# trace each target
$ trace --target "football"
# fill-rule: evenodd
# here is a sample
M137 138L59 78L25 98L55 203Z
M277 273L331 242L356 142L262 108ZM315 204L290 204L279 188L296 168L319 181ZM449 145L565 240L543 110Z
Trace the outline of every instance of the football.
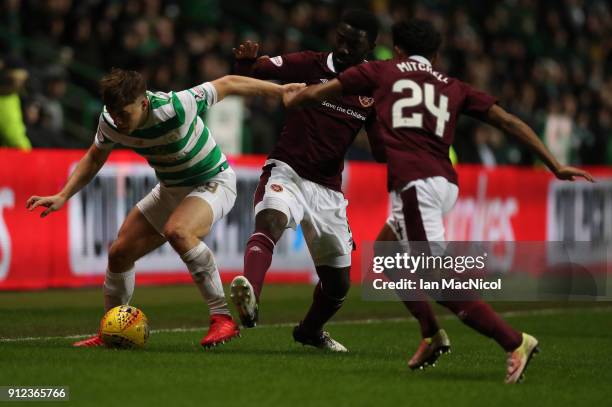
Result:
M106 346L114 348L142 348L146 343L149 336L149 331L148 320L144 313L139 309L133 306L127 305L122 305L110 309L104 316L101 321L100 330L102 339Z

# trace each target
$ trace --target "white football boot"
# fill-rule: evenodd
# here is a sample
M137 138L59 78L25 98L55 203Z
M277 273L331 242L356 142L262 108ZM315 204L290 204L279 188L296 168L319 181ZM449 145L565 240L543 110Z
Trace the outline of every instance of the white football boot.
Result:
M247 328L251 328L256 326L258 319L258 306L256 297L252 286L246 277L242 276L237 276L232 280L230 287L230 297L238 312L242 325Z

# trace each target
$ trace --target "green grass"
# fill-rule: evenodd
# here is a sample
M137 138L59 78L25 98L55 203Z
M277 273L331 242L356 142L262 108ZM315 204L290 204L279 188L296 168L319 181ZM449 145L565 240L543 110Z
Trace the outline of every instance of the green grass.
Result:
M198 344L205 330L207 314L195 288L188 286L170 287L139 287L133 303L143 309L150 319L152 328L165 331L153 333L146 348L138 351L122 351L103 349L75 349L70 347L71 338L0 342L0 385L69 385L72 405L124 405L135 406L174 405L231 406L369 406L432 405L462 406L487 405L552 406L609 405L612 395L612 305L575 304L563 308L558 304L498 303L496 309L518 311L507 315L507 319L518 328L534 334L540 339L542 352L529 368L526 381L518 386L502 385L506 357L495 343L471 331L454 318L444 314L441 319L451 338L454 353L443 356L436 368L413 373L406 368L406 359L417 346L419 338L417 324L409 318L400 304L362 301L356 289L328 330L351 350L347 355L327 354L292 343L290 325L301 318L308 305L312 288L303 286L267 286L264 292L261 327L244 331L242 338L210 351L203 351ZM34 293L0 293L0 337L9 338L75 335L95 331L100 315L100 289L74 291L58 290ZM197 328L182 332L166 332L172 328Z

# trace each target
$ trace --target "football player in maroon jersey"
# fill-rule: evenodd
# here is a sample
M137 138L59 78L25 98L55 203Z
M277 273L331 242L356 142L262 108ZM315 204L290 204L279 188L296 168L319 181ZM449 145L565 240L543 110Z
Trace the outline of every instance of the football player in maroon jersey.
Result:
M280 138L266 160L254 199L255 219L255 230L247 242L244 259L244 276L235 277L231 285L231 297L237 308L243 325L247 327L255 326L258 316L258 304L266 271L270 266L275 245L286 228L301 226L320 281L315 287L312 305L303 320L293 331L293 338L300 343L335 351L346 351L345 347L323 331L323 326L341 307L350 285L349 274L353 241L346 214L347 202L341 190L344 157L349 147L361 129L365 127L373 150L377 153L382 152L382 142L375 138L377 125L371 94L344 96L332 102L324 102L307 109L289 111ZM322 83L332 80L349 67L362 63L375 46L379 26L374 15L364 10L347 10L337 27L336 43L332 52L299 52L273 57L257 57L258 45L247 41L235 49L236 73L261 79L312 84Z
M526 145L535 152L558 179L571 181L577 178L593 179L590 174L577 168L561 165L526 124L499 106L495 98L443 73L432 68L442 39L431 23L420 19L394 24L393 31L395 58L389 61L379 61L362 64L344 71L337 79L296 92L287 92L283 101L289 107L305 106L325 100L332 101L339 97L357 94L372 94L376 101L375 107L386 152L390 185L401 201L406 241L444 241L443 215L453 207L458 195L458 180L448 155L453 139L457 120L460 114L466 114L493 125ZM486 336L493 338L508 354L507 383L515 383L520 380L533 354L537 352L538 341L533 336L517 331L506 322L485 302L479 301L439 301L467 325ZM423 339L416 353L408 363L411 368L432 364L440 354L451 348L446 333L438 326L435 316L425 300L405 303L421 325Z

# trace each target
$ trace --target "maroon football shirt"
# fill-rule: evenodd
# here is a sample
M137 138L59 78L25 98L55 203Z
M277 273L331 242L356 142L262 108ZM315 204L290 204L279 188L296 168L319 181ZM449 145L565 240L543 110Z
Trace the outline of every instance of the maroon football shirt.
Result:
M459 113L482 119L491 106L496 103L496 99L485 93L474 89L466 83L433 70L430 63L423 57L416 56L403 60L375 61L350 68L340 74L338 78L342 85L344 94L372 94L376 102L376 110L387 157L389 181L393 189L400 189L413 180L437 176L442 176L457 185L457 176L449 158L449 148L452 144Z
M373 106L373 98L364 96L345 96L340 99L332 101L326 101L315 107L287 111L286 122L279 139L269 157L289 164L301 177L337 191L341 191L342 175L345 154L361 128L365 126L374 153L383 152L382 143L375 132L378 127ZM238 60L235 68L236 74L267 80L277 80L285 83L296 82L303 82L309 85L325 82L337 77L331 53L323 53L306 51L278 56L273 58L261 57L256 60Z

